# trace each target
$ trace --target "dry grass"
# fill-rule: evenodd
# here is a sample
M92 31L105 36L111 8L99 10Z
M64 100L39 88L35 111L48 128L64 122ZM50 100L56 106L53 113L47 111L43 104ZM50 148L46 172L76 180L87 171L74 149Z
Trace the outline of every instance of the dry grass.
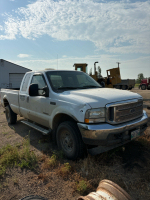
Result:
M74 191L82 195L86 195L91 192L95 191L98 186L99 182L104 179L108 179L116 183L121 187L126 190L129 194L137 199L150 199L150 170L149 172L150 164L150 136L147 134L141 137L136 141L134 141L124 146L102 154L95 156L89 156L83 160L81 160L74 162L70 161L69 163L65 160L62 159L62 153L56 151L55 153L47 152L52 156L44 155L40 156L38 160L36 159L34 154L30 150L30 144L29 140L24 140L23 145L17 144L13 147L9 145L4 148L0 149L0 173L4 174L7 168L13 166L17 165L17 166L30 168L35 167L36 162L38 161L39 168L37 178L37 182L43 183L47 190L53 186L51 181L56 174L61 179L67 180ZM17 180L13 180L14 184L17 184ZM36 161L35 163L34 158Z
M138 141L144 146L149 149L150 147L150 135L148 133L144 135L137 140Z
M73 171L73 169L69 163L65 163L62 165L60 165L56 172L58 175L66 179L67 177L68 179L68 177Z
M97 156L89 156L85 159L78 162L75 167L80 176L88 181L88 182L94 187L88 190L90 192L95 191L100 181L104 179L108 179L116 183L128 192L131 196L134 194L135 199L150 199L150 192L144 193L144 191L150 191L150 170L149 172L150 164L150 137L147 135L143 135L145 136L139 138L138 141L134 141L124 146L102 154ZM86 184L82 183L80 188L86 188ZM77 192L79 190L76 188ZM138 194L137 192L138 189Z
M128 144L105 153L95 156L89 156L83 160L80 160L76 162L63 163L64 161L59 157L57 152L50 157L44 155L41 157L42 165L42 173L49 177L51 176L46 174L46 170L50 170L56 175L61 177L65 180L70 181L71 187L75 190L73 191L79 193L82 195L86 195L91 192L96 190L100 181L104 179L108 179L116 183L121 187L127 191L131 196L135 196L135 199L141 199L144 197L145 199L149 199L150 192L145 193L142 191L149 191L150 179L150 174L149 170L150 164L150 153L149 149L150 145L150 137L147 135L143 135L145 136L139 138L138 141L134 141ZM51 187L50 181L49 183L49 187ZM138 189L138 193L136 192Z
M16 177L14 177L13 180L14 185L19 185L19 179Z
M48 174L41 173L38 175L38 179L42 180L44 182L48 182L48 180L49 174L47 173Z
M49 157L45 157L41 158L43 159L42 169L50 169L54 168L57 164L58 162L57 161L57 157L54 153L49 159Z

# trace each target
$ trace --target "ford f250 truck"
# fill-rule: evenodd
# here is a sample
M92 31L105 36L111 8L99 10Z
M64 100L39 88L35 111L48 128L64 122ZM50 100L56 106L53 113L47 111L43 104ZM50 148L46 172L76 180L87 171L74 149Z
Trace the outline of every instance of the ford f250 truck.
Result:
M21 121L27 125L42 132L44 134L52 134L53 140L57 142L58 147L62 150L68 159L74 160L83 157L87 151L91 154L95 155L109 150L124 144L144 134L144 132L147 127L148 117L146 113L143 109L143 102L142 97L138 94L127 91L123 91L115 89L103 88L91 77L84 72L64 70L42 70L44 71L30 72L26 73L21 83L20 90L2 89L1 92L1 103L5 108L6 118L9 124L15 124L17 120L17 115L23 116L26 119Z

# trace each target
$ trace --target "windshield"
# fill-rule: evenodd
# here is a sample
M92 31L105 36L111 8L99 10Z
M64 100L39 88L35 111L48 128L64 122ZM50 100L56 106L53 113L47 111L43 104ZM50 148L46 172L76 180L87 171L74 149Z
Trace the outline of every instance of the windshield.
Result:
M48 79L52 88L55 92L63 92L65 90L84 89L93 88L100 88L101 86L91 77L85 73L76 71L50 71L46 72Z

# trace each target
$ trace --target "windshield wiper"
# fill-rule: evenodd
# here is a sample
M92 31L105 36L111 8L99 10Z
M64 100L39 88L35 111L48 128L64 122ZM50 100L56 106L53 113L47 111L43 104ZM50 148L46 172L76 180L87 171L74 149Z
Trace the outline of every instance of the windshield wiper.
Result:
M92 88L99 88L101 87L90 85L86 85L88 86L78 87L60 87L56 89L59 90L70 90L79 89Z
M70 89L79 89L79 87L59 87L61 88L57 88L57 90L61 90Z
M82 88L101 88L99 86L89 85L81 87Z

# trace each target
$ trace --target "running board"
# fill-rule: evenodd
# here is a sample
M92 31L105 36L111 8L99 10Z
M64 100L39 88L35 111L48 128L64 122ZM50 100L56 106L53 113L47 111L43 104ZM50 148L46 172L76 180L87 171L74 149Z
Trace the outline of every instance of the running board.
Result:
M23 123L39 131L43 133L43 135L48 135L51 131L51 129L48 130L43 128L38 125L35 124L31 122L25 121L20 121Z

